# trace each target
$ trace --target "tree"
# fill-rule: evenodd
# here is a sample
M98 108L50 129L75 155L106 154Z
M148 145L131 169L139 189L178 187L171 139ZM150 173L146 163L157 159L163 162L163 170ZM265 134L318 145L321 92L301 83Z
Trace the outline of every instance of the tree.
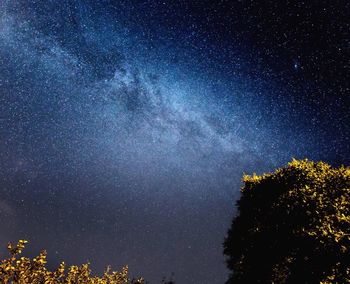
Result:
M240 199L237 203L238 215L234 218L224 243L224 253L227 257L227 265L231 272L228 283L350 283L350 167L344 167L334 168L323 162L313 162L306 160L294 160L286 167L278 169L273 173L261 175L244 176Z
M141 278L137 280L130 280L128 276L128 267L126 266L119 272L111 271L110 267L108 267L102 276L92 276L89 264L84 264L80 266L72 265L67 268L63 261L55 271L49 271L46 267L46 251L42 251L38 256L33 259L25 257L19 257L27 242L26 240L21 240L15 245L8 243L8 249L10 254L9 258L7 258L0 260L0 283L9 284L62 284L131 284L144 283L144 280Z

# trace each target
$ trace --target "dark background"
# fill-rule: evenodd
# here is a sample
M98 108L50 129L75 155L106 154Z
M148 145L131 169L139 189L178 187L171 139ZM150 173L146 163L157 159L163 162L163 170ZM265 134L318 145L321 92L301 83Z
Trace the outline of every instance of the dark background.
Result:
M326 161L334 165L349 164L349 19L349 1L27 1L16 0L0 2L0 207L1 221L0 240L4 249L7 242L25 238L30 241L27 252L33 255L43 248L48 250L49 265L53 267L64 259L68 264L89 261L98 273L109 263L116 269L128 263L133 275L143 275L154 284L173 272L176 283L223 283L227 277L222 250L222 243L234 212L243 173L265 172L284 165L294 157Z

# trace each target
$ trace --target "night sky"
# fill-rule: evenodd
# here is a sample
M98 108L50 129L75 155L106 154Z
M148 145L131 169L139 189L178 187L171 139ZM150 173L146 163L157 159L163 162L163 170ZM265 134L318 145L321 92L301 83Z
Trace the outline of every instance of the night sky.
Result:
M263 173L284 165L294 157L325 161L337 165L350 163L349 34L350 5L348 1L248 1L199 1L35 0L0 0L0 252L4 253L7 242L28 239L27 253L33 255L46 247L50 266L54 267L63 259L69 264L90 261L93 269L99 273L109 263L116 269L128 263L132 275L142 275L152 283L159 283L163 276L173 276L177 284L209 284L224 283L228 276L222 251L222 244L234 212L243 173Z

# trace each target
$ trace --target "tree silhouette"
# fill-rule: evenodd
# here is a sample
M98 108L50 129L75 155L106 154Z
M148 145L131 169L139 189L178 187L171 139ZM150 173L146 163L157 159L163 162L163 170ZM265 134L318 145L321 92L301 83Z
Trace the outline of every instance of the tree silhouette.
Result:
M130 280L128 276L128 266L123 267L120 272L112 271L110 267L106 269L102 276L93 276L88 263L80 266L72 265L68 267L63 261L55 271L48 270L46 266L47 261L46 257L47 255L46 251L42 251L38 256L32 259L26 257L20 256L27 242L26 240L19 240L16 245L9 243L7 247L10 254L8 258L2 259L0 261L0 283L7 284L89 284L141 284L145 282L142 278Z
M285 167L268 174L247 176L243 178L244 185L241 191L242 195L237 203L238 215L233 221L224 243L224 253L227 257L227 266L232 272L227 283L350 283L350 167L333 168L324 162L315 163L307 160L298 161L294 160Z

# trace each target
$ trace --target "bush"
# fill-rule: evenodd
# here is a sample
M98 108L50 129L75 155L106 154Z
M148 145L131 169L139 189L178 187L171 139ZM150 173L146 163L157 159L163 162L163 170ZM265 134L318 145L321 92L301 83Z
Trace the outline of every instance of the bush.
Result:
M19 257L27 242L26 240L20 240L17 245L9 243L7 248L8 248L10 254L9 258L0 260L0 282L6 284L6 283L21 284L62 284L110 284L129 284L144 283L143 279L131 280L128 277L128 267L126 266L119 272L111 271L109 266L101 277L91 275L91 271L88 264L84 264L80 266L72 265L67 268L63 261L55 271L49 271L46 267L46 251L42 251L36 258L32 259L25 257Z
M350 283L350 167L333 168L324 162L315 163L307 160L298 161L294 159L288 166L277 170L273 173L265 174L261 176L253 175L243 177L244 186L241 190L241 197L237 204L239 214L234 219L224 243L224 252L227 256L227 266L232 271L228 283Z

